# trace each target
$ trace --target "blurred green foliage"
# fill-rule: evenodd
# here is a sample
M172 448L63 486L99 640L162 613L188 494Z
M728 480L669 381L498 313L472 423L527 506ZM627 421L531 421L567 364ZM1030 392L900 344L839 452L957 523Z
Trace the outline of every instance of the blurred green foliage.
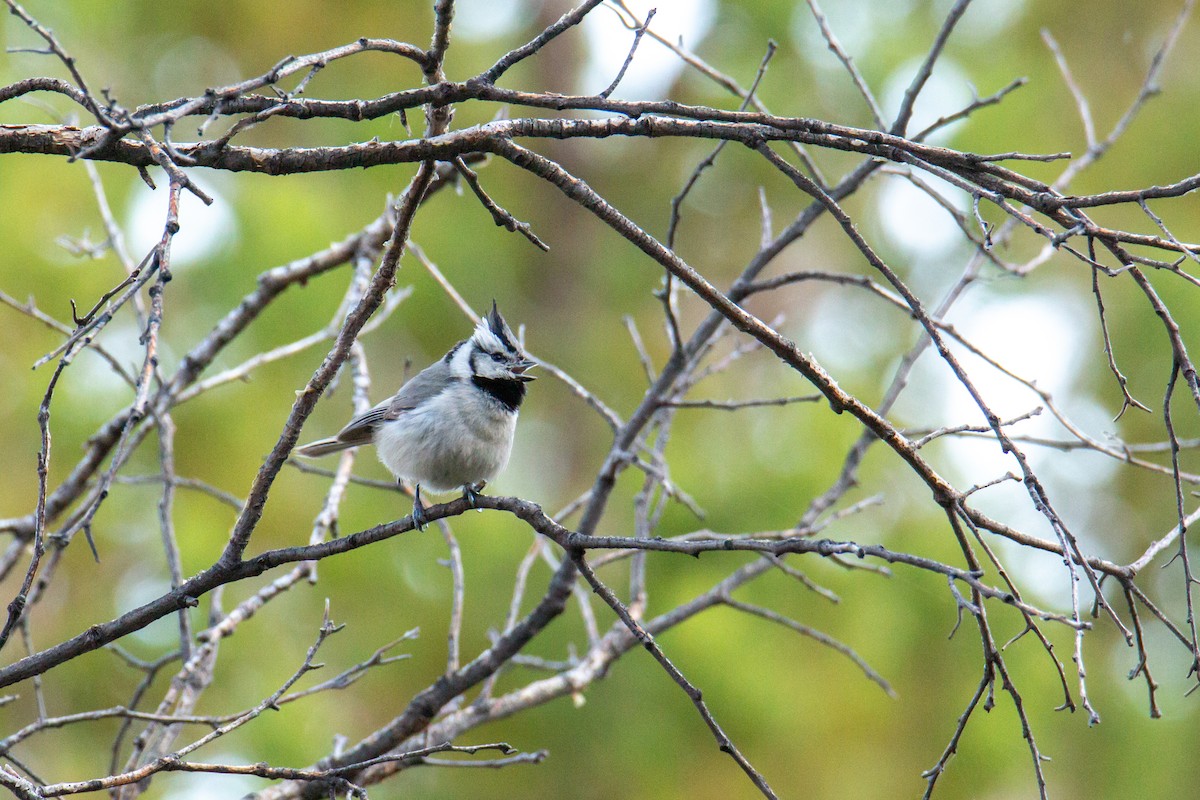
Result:
M777 573L739 593L849 643L896 687L891 700L842 656L766 621L716 609L661 637L663 648L698 687L729 734L783 797L916 797L980 678L980 648L970 619L949 641L956 610L941 578L898 568L890 580L811 559L793 563L842 597L836 606ZM253 706L291 674L315 636L326 598L344 629L320 653L330 676L415 626L422 636L400 647L413 658L370 673L351 690L322 694L259 719L202 754L206 759L304 766L328 752L335 733L357 740L382 724L443 670L451 585L441 536L428 530L321 563L319 580L269 604L222 646L220 668L197 713L223 714ZM487 191L552 245L548 255L496 227L471 194L442 193L419 215L413 237L477 309L494 297L536 354L564 368L624 415L641 399L646 382L621 317L634 319L658 365L667 357L654 264L583 211L507 163L480 169ZM471 733L465 740L550 750L545 763L502 770L418 769L370 791L372 797L750 798L753 788L717 747L687 699L645 653L631 652L577 706L566 698ZM48 4L26 3L72 52L94 88L107 87L126 108L186 95L263 72L286 55L321 51L368 35L426 43L432 18L428 2L290 2ZM1086 148L1075 105L1038 30L1058 39L1104 136L1134 98L1179 2L1086 4L978 2L951 39L938 70L958 98L990 94L1022 75L1029 84L936 140L959 150L1053 152ZM1053 797L1180 797L1200 779L1196 698L1185 698L1187 654L1157 626L1147 629L1165 719L1149 720L1144 682L1125 680L1136 658L1104 618L1086 639L1091 696L1104 724L1088 730L1084 714L1052 711L1063 701L1056 670L1029 635L1004 651L1035 728ZM166 370L272 267L318 250L375 218L413 172L408 166L289 177L196 174L228 215L210 229L189 206L181 224L200 228L199 259L178 265L166 296L163 363ZM835 478L859 428L817 403L775 408L680 412L669 450L675 481L707 509L705 521L674 505L657 533L667 537L705 526L722 533L785 528ZM49 157L5 155L0 162L0 290L66 320L71 297L85 308L121 278L115 258L74 258L55 242L65 237L103 241L103 228L83 165ZM747 87L771 38L780 44L758 93L773 112L870 127L870 115L800 3L712 1L716 24L689 47ZM166 590L152 485L118 485L95 521L100 564L75 545L33 615L33 648L42 649ZM325 354L319 346L177 408L177 471L243 497L301 387ZM916 335L903 315L837 289L804 284L746 303L762 319L787 314L781 328L871 404ZM761 186L779 231L807 202L755 155L729 147L685 204L678 251L717 285L728 285L759 246ZM1106 157L1071 186L1078 193L1169 183L1196 172L1198 27L1186 27L1154 97ZM610 444L607 427L563 386L546 378L535 385L523 414L512 464L494 487L556 509L588 487ZM560 161L655 236L665 236L671 198L712 145L702 140L523 142ZM28 369L60 336L8 307L0 308L0 450L6 455L0 517L29 513L36 497L37 408L52 368ZM1129 560L1175 519L1169 481L1160 475L1107 469L1066 489L1064 503L1093 523L1079 535L1100 556ZM365 343L377 400L468 332L470 325L415 259L406 255L398 280L413 294ZM904 86L948 9L945 0L888 4L827 0L830 21L873 88ZM957 563L955 542L924 488L876 448L850 501L883 491L885 503L835 525L824 535L876 543ZM468 575L463 655L478 653L503 618L530 532L505 514L485 513L454 520ZM940 798L1034 797L1031 761L1009 698L998 693L995 710L975 717L936 792ZM51 485L66 474L89 434L129 401L102 361L85 352L64 375L53 402ZM215 371L321 328L332 317L350 274L344 268L289 293L213 366ZM1108 298L1117 357L1140 399L1157 408L1170 361L1162 331L1144 300L1115 292ZM54 669L43 681L51 715L126 703L139 676L103 650ZM870 242L933 303L969 255L962 246L932 258L890 240L876 200L879 180L847 205ZM24 763L58 781L101 774L115 722L48 732L20 750ZM284 470L252 545L257 550L306 542L327 479ZM307 88L309 97L373 97L419 84L419 71L403 60L370 53L328 65ZM243 134L240 143L283 148L409 137L398 117L363 123L274 119ZM186 574L205 568L220 551L235 513L206 495L180 490L175 519ZM516 25L452 42L448 75L463 80L544 27L566 4L517 3ZM708 554L698 561L665 554L648 559L651 615L706 590L744 556ZM702 384L696 395L718 399L807 394L811 387L758 351ZM585 91L586 39L575 31L512 71L503 85L533 90ZM866 271L838 229L825 219L781 256L771 273L806 268ZM1080 374L1065 399L1076 409L1120 408L1094 320L1076 354ZM1070 294L1090 305L1090 277L1077 262L1056 256L1031 280L994 279L989 297ZM1063 605L1061 562L998 548L1037 603ZM355 485L342 507L342 533L406 514L404 499ZM133 232L135 200L147 192L134 170L101 163L98 170L118 219ZM261 783L176 775L156 777L150 797L229 795ZM44 95L0 105L0 123L55 123L79 111ZM708 79L688 70L666 92L679 101L732 108L737 102ZM560 660L584 632L573 607L530 650ZM600 532L627 534L640 476L625 474ZM0 84L63 69L45 55L0 54ZM318 407L305 432L325 436L350 414L348 381ZM172 647L176 622L166 619L124 643L138 657L153 658ZM1195 197L1159 208L1180 240L1200 238ZM100 337L126 364L138 364L137 330L127 318ZM1133 441L1162 439L1160 418L1132 413L1108 428ZM1195 320L1194 286L1155 279L1180 321ZM20 686L20 699L0 709L3 730L15 730L36 714L32 687ZM1180 618L1178 569L1146 577L1168 612ZM31 32L4 14L0 37L8 48L34 46ZM1105 225L1147 227L1136 207L1097 211ZM456 127L489 121L498 109L468 104L456 109ZM1180 435L1197 434L1196 415L1184 396L1176 405ZM949 452L932 448L931 457L965 485L995 476L960 476ZM816 153L828 176L841 175L856 159ZM157 470L153 437L134 458L145 475ZM1023 173L1052 180L1058 165L1021 162ZM1071 636L1047 626L1070 672ZM1018 619L992 611L998 634L1019 634ZM1010 252L1032 256L1042 243L1020 234ZM228 609L258 586L235 585L223 595ZM369 454L356 467L369 477L387 477ZM901 424L931 425L916 401ZM535 597L550 573L543 563L529 579ZM706 311L685 301L685 331ZM624 567L612 567L610 585L624 586ZM926 121L956 106L922 108ZM593 602L602 631L613 619ZM460 15L492 13L476 1ZM11 597L21 569L0 588ZM166 213L161 189L148 206ZM888 114L897 98L880 91ZM1002 502L1028 503L1019 490ZM504 675L501 689L527 677Z

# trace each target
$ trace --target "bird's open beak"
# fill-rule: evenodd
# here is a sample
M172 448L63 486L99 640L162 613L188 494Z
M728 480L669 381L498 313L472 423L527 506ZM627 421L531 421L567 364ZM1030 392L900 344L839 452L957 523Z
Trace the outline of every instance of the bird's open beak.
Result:
M524 374L527 370L538 365L535 362L526 358L512 366L511 371L518 380L526 382L535 380L536 376Z

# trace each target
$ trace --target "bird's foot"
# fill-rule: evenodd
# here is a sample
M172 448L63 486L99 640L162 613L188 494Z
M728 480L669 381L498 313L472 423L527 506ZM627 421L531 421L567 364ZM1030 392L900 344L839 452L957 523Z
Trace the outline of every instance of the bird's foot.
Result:
M480 481L473 484L468 484L463 486L463 497L471 507L478 511L482 511L477 505L477 500L482 490L486 485L486 481Z
M428 521L423 504L421 500L420 487L417 483L414 488L414 501L413 505L412 518L414 526L418 531L423 531L425 525Z

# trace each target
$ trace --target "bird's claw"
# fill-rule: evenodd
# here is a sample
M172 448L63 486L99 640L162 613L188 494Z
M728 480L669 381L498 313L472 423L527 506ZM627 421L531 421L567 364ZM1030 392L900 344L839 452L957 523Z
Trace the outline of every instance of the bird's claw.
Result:
M477 506L477 501L480 496L480 493L486 484L486 481L481 481L474 484L468 484L463 486L463 497L467 502L470 507L479 511L483 511Z
M412 519L415 529L422 532L428 521L424 506L421 500L419 484L415 486Z

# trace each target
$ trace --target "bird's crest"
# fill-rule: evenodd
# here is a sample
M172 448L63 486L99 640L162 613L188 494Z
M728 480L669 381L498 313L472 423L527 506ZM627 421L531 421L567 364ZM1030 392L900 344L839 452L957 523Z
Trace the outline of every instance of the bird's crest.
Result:
M520 355L522 351L512 331L499 312L495 301L493 300L492 309L481 318L474 331L473 338L482 349L491 352Z

